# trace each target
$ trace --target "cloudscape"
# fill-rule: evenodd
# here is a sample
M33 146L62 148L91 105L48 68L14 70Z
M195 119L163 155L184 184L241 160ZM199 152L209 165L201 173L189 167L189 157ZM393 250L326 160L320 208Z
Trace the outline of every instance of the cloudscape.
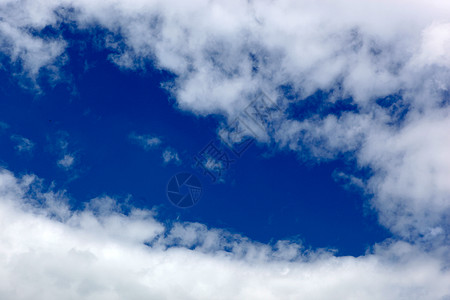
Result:
M129 0L1 0L0 11L0 299L450 299L450 2L434 0L327 0L231 1Z

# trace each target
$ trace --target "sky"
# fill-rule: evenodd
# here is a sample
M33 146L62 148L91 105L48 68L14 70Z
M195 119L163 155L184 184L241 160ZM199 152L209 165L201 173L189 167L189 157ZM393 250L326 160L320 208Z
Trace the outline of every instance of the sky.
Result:
M90 1L49 0L1 0L0 7L0 299L8 299L450 299L450 97L450 5L442 1L308 0L251 1L109 0Z

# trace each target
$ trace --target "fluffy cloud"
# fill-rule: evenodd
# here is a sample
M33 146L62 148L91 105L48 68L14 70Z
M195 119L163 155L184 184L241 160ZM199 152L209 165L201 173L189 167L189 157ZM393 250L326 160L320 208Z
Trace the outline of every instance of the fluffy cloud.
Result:
M220 110L230 113L241 106L242 99L256 89L261 88L271 91L282 85L290 84L303 98L317 90L334 88L340 82L343 94L351 95L358 101L364 101L410 87L411 82L425 78L424 67L438 65L447 66L448 20L450 5L441 1L359 1L351 0L329 1L278 1L275 6L271 1L245 2L236 0L224 2L197 1L188 5L177 0L148 2L140 1L99 1L94 4L88 1L72 1L68 0L42 1L3 1L2 18L3 33L4 51L14 60L20 59L26 67L35 73L42 67L51 65L61 55L65 42L59 37L50 39L31 34L30 27L38 31L47 26L57 27L62 20L72 19L81 28L97 24L111 31L104 44L116 52L111 59L123 67L139 68L145 60L152 60L155 66L168 70L179 76L173 90L181 106L201 112L208 112ZM123 39L117 42L119 32Z
M272 246L257 243L243 237L219 229L209 229L199 223L173 223L168 226L157 220L155 212L126 206L108 197L97 198L87 203L84 210L72 211L68 208L63 192L44 190L41 182L34 176L17 177L5 170L0 170L0 297L5 300L16 299L157 299L294 299L302 298L317 299L448 299L450 274L444 266L442 256L425 252L420 247L397 241L374 246L371 252L361 257L336 257L326 251L307 251L300 245L285 241L280 241Z
M442 109L425 114L416 114L409 117L405 126L398 130L386 130L371 132L359 154L359 160L361 164L368 164L375 170L375 174L369 181L369 187L376 194L374 205L381 211L381 221L398 233L411 238L422 236L426 238L437 237L448 242L450 230L450 158L447 153L450 148L450 133L448 129L450 125L449 109Z
M69 21L81 30L97 26L106 30L103 45L111 51L110 59L122 68L141 68L151 63L153 67L173 72L176 80L163 84L175 97L180 108L203 114L220 113L232 119L253 100L257 91L264 90L287 111L275 128L265 128L279 147L298 152L303 159L324 160L341 158L352 162L357 170L368 167L371 171L370 178L358 178L353 174L345 175L362 186L371 198L371 205L379 211L380 221L399 237L411 243L429 243L434 250L449 243L450 205L449 188L450 176L448 115L450 71L450 3L438 0L424 1L386 0L258 1L195 1L185 2L177 0L151 1L26 0L22 1L5 0L0 5L0 50L31 76L37 76L41 68L58 68L64 61L64 48L67 43L58 34L51 37L38 34L47 26L58 28L60 22ZM439 284L438 277L443 278L431 258L419 251L417 267L426 260L423 270L409 269L396 263L394 269L387 271L382 259L386 253L414 258L416 246L395 246L379 253L360 258L325 260L341 262L344 268L355 267L353 275L357 279L365 278L360 271L365 268L374 272L366 290L353 289L360 299L369 290L374 298L401 298L408 294L399 286L425 278L433 279L432 284ZM349 99L354 108L350 111L318 109L297 114L292 108L309 102L316 91L323 91L325 96L318 101L321 107L334 107L342 99ZM292 280L280 281L271 277L270 267L255 266L262 271L255 278L260 278L234 290L243 291L257 285L258 280L275 283L265 285L262 290L278 287ZM320 265L310 264L298 268L296 274L306 280L321 277L301 271ZM412 284L415 298L425 296L427 289ZM340 294L339 289L347 284L337 280L335 289L331 289L333 298ZM308 281L306 285L321 291L322 282ZM335 275L339 268L332 264L322 267ZM428 299L439 299L444 293L428 296ZM390 290L391 294L377 296L379 292ZM438 287L432 287L435 294L442 290ZM241 266L253 275L251 267ZM386 288L379 280L391 286ZM234 268L234 262L226 270Z

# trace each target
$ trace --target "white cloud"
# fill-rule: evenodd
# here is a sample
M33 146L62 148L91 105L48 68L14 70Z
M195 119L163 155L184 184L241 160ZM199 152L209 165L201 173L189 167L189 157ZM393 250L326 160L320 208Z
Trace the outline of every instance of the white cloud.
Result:
M68 143L71 139L69 133L64 131L58 131L55 135L47 137L49 144L49 150L53 153L60 158L56 161L56 165L60 168L66 171L74 171L74 166L77 161L77 151L73 151L73 143ZM81 170L76 170L75 173L77 173ZM79 177L76 174L73 178Z
M14 134L10 137L13 142L16 143L15 149L19 152L21 153L25 152L27 153L31 153L34 147L34 143L30 140L22 136Z
M170 148L166 148L163 153L162 156L165 164L166 163L172 162L179 165L180 164L182 163L181 159L179 157L178 153L174 150Z
M75 161L75 157L73 155L65 154L63 158L62 158L57 162L58 166L64 169L70 169L73 165Z
M206 160L206 161L204 165L208 170L215 171L222 170L224 167L222 163L222 162L216 160L210 157Z
M44 39L32 36L24 29L30 26L38 30L47 25L55 26L61 18L74 19L81 28L97 24L112 31L104 43L118 53L110 58L123 67L135 68L152 59L157 67L168 70L179 76L173 90L181 107L205 113L221 110L230 113L240 108L247 94L261 88L272 91L281 84L290 84L304 97L318 89L335 88L338 81L342 83L342 94L352 94L359 103L377 96L386 95L411 86L412 81L426 79L423 67L436 64L436 60L446 61L450 55L445 52L450 4L440 1L378 1L372 0L306 1L280 1L275 5L270 1L244 2L235 0L222 3L199 1L187 5L178 0L148 2L138 1L103 1L93 4L86 0L74 2L67 0L53 1L42 0L38 1L24 1L20 4L4 0L2 22L5 42L4 51L14 58L20 57L32 72L37 72L40 66L48 66L60 55L65 42L58 39ZM123 43L117 42L119 29L124 38ZM44 48L46 55L39 55Z
M147 134L139 135L133 132L129 134L129 139L133 142L137 144L147 151L160 147L162 145L162 141L160 138ZM177 151L170 147L166 147L162 152L162 156L164 164L173 163L178 165L182 163L182 162Z
M439 228L442 232L438 237L447 239L450 228L450 158L447 153L450 148L450 131L449 108L436 111L431 111L421 115L411 115L404 127L395 131L386 129L370 132L364 145L358 155L360 163L370 165L376 172L369 182L369 187L376 195L374 204L380 212L382 222L397 233L414 238L418 236L431 237Z
M158 147L161 143L162 142L158 137L154 137L149 135L139 135L135 133L130 133L129 135L129 139L135 143L142 147L147 151L154 148Z
M79 28L98 26L109 31L104 44L116 53L109 58L123 68L139 68L150 62L157 68L167 70L176 75L176 80L164 85L172 92L181 108L202 114L221 113L232 118L251 101L254 92L263 89L274 99L282 100L284 94L279 88L288 86L294 96L293 102L303 101L319 89L329 93L328 102L351 97L357 110L343 114L323 116L313 113L305 119L291 119L287 116L272 135L279 145L297 151L302 158L321 160L341 158L354 162L356 168L369 167L374 173L366 182L366 192L374 195L371 204L380 212L380 221L396 234L413 241L436 240L448 244L450 217L448 141L448 94L450 78L450 2L438 0L360 0L244 1L235 0L218 2L202 0L186 2L178 0L149 1L27 0L19 2L9 0L1 2L0 19L1 50L35 77L41 67L57 66L66 42L59 38L48 39L32 35L31 29L39 30L48 25L56 26L63 17L74 22ZM376 99L396 94L402 99L386 105L378 105ZM142 137L141 146L149 148L159 145L157 137Z
M371 252L359 257L336 257L326 251L308 252L300 245L287 241L281 241L272 246L256 243L246 238L217 229L209 229L200 223L175 223L170 226L155 219L155 212L128 207L130 214L123 214L117 201L107 197L93 199L82 211L69 211L63 193L43 190L36 177L30 176L17 178L6 170L0 170L0 298L5 300L32 299L181 299L366 299L408 299L445 300L450 296L450 275L448 268L444 268L445 256L423 251L420 247L403 242L388 242L375 246Z

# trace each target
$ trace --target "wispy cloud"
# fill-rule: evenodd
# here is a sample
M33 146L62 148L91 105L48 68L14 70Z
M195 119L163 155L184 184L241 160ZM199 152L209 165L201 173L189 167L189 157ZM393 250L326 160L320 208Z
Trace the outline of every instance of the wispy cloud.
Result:
M75 161L75 157L74 156L69 154L65 154L64 157L57 161L58 166L62 168L67 170L71 168L73 165Z
M158 147L162 142L158 137L155 137L147 134L139 135L133 132L128 136L131 141L137 144L147 151L154 148Z
M129 139L134 143L140 146L145 150L148 151L152 149L156 149L161 147L163 143L161 139L152 135L148 134L144 134L140 135L133 132L129 134ZM177 151L171 147L166 147L162 152L162 156L164 164L174 163L179 166L182 162Z
M166 148L163 153L162 156L165 164L172 162L173 163L179 165L183 162L181 160L179 157L178 152L171 148Z
M16 150L21 153L31 153L35 145L31 140L22 136L14 134L10 137L12 141L16 144L15 147Z
M49 147L50 151L57 157L56 164L58 167L65 171L74 171L74 167L78 162L76 149L71 145L70 140L70 136L68 132L64 131L58 131L55 135L47 137L49 143ZM75 179L78 175L74 175ZM78 172L79 170L75 171Z

